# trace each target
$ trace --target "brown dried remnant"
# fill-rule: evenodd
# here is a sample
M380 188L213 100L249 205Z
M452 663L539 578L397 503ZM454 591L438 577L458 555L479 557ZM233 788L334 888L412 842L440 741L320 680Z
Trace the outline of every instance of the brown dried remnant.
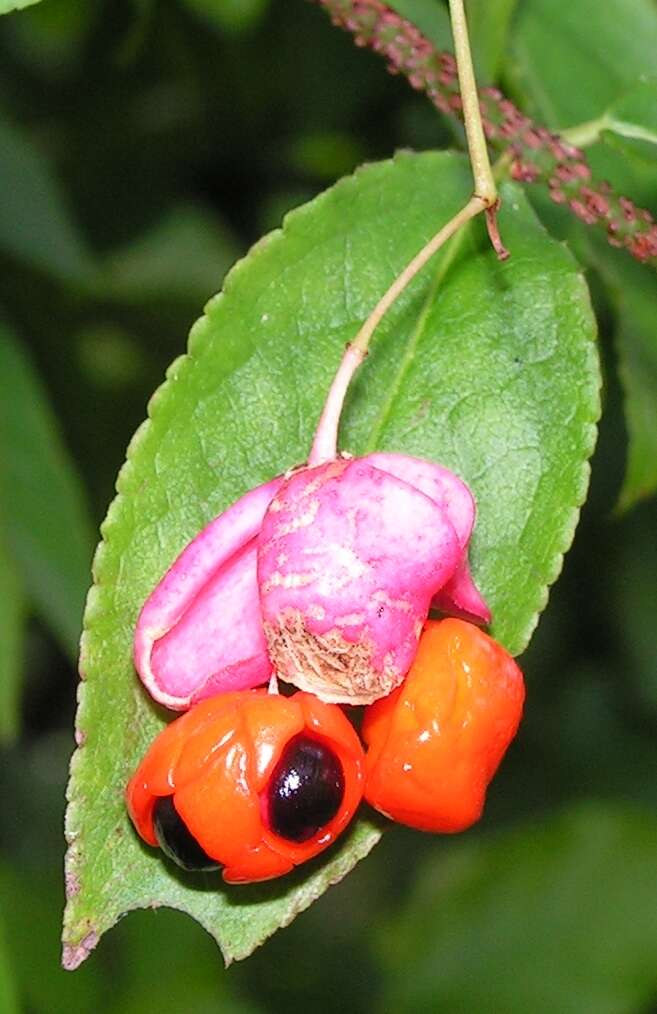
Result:
M286 681L293 682L299 689L313 693L326 702L366 705L388 694L401 682L404 675L385 665L383 673L376 671L371 664L375 645L366 641L351 644L336 627L321 636L308 631L299 612L288 610L281 618L282 622L278 627L266 622L264 626L270 656L276 674Z

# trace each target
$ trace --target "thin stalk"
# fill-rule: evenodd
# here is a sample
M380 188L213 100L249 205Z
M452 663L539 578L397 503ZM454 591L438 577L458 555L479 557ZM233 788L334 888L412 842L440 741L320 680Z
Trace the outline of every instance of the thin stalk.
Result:
M475 194L482 199L486 207L491 207L497 200L497 190L491 167L483 128L472 59L463 0L449 0L450 15L465 128L474 181Z
M389 308L427 262L458 229L481 212L485 212L489 237L498 256L501 260L509 256L498 235L496 213L499 203L496 185L489 159L483 127L471 54L463 0L450 0L450 11L463 113L474 182L474 193L470 200L446 225L441 228L404 269L381 298L351 343L347 347L326 399L308 460L309 466L316 466L332 460L337 456L338 427L346 393L354 373L367 354L369 343L374 331Z
M598 141L602 130L609 126L608 114L604 113L601 117L581 123L569 128L563 129L559 135L569 143L579 148L584 148Z
M480 104L486 137L490 146L508 156L510 178L521 183L547 185L549 198L588 226L596 227L612 247L624 249L631 257L657 270L657 222L648 209L640 207L605 181L595 178L582 150L570 141L526 116L498 88L488 87L480 92ZM357 45L367 47L383 57L391 72L405 76L416 90L422 90L439 112L448 117L460 116L462 112L455 61L451 53L439 51L415 26L380 0L315 0L329 13L334 24L352 34ZM595 137L598 123L569 128L568 135L587 144Z
M459 228L482 211L486 205L484 199L475 194L463 208L444 226L439 230L409 263L382 297L352 342L352 346L360 350L365 356L373 332L389 308L411 281L430 259Z
M490 162L483 128L463 0L449 0L449 5L464 123L474 182L474 194L482 200L486 214L486 222L490 240L499 258L506 259L509 255L500 238L497 225L497 211L499 204L497 189Z
M327 396L308 460L308 465L315 466L334 459L337 455L337 442L339 421L347 389L356 370L367 354L369 343L374 331L389 308L417 274L452 235L460 229L463 225L485 209L486 205L481 197L474 195L462 209L444 226L438 231L400 273L376 305L352 342L348 344Z
M354 373L365 357L367 351L362 351L352 343L346 346L344 354L329 390L317 428L308 461L309 466L315 466L333 460L337 455L337 439L340 416L347 390Z

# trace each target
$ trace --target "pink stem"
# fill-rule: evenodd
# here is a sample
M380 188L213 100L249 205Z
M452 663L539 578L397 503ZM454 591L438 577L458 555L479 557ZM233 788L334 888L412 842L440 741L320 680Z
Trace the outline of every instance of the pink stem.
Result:
M367 354L349 343L329 390L317 428L307 464L312 467L334 460L337 456L337 442L339 421L346 393L353 375Z

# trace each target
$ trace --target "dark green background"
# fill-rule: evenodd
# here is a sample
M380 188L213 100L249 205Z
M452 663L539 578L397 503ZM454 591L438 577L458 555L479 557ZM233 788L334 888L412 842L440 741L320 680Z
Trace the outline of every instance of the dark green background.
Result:
M629 355L622 334L643 335L648 413L656 346L654 276L595 243L537 196L537 202L559 235L569 234L587 270L599 319L605 368L604 413L591 490L575 543L531 647L523 659L529 692L525 722L489 795L486 817L476 829L451 841L396 829L354 873L247 961L224 972L214 943L189 919L170 911L135 913L108 934L86 965L72 975L58 970L62 885L62 814L76 687L71 628L82 612L83 579L61 596L59 624L39 600L37 575L28 588L20 735L0 757L3 815L0 825L0 1009L52 1014L72 1010L274 1012L306 1007L315 1011L648 1012L657 998L657 655L654 644L657 548L654 502L642 502L621 518L614 512L624 474L627 441L616 358ZM300 0L201 0L121 3L48 1L0 19L0 303L3 319L27 354L43 385L81 480L95 527L103 518L129 438L145 414L145 404L228 265L291 207L306 200L362 161L388 157L396 147L433 148L453 144L454 131L402 80L389 77L376 56L359 51L319 10ZM650 0L604 5L537 0L490 3L505 31L497 53L480 48L481 60L524 107L556 126L593 118L641 74L657 33L657 10ZM591 154L597 168L639 201L657 206L657 186L646 162L601 142ZM602 46L603 28L616 39L617 50ZM595 82L606 59L606 95ZM580 87L574 102L572 45ZM50 488L36 477L36 487L47 504ZM471 4L475 22L484 7Z

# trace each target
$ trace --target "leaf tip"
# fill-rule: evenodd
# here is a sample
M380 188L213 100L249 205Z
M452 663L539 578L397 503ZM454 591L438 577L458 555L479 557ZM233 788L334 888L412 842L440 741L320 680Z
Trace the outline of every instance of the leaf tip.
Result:
M77 943L64 943L62 951L62 967L68 971L73 971L79 967L86 959L98 943L100 938L98 933L94 930L89 930L83 938Z

